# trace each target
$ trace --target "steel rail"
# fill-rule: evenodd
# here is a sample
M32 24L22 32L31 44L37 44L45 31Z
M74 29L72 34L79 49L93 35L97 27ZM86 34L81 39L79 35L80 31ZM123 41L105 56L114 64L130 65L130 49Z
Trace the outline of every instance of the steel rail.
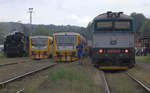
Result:
M1 64L0 67L11 65L13 65L22 63L29 62L27 61L23 61L19 62L15 62L11 63Z
M4 64L1 64L0 67L12 65L23 63L29 62L27 61L20 61L22 62L17 62ZM46 62L48 61L43 61Z
M11 65L18 64L18 62L14 62L16 63L12 63L4 64L0 65L0 67Z
M22 89L16 92L17 93L24 93L24 90L26 89Z
M105 72L101 71L102 74L104 79L105 85L106 90L104 91L107 93L111 93L110 90L107 80L105 74Z
M0 86L2 87L6 85L6 84L16 80L24 77L31 74L44 70L52 67L56 65L58 63L54 63L54 64L41 68L40 69L31 71L21 75L14 77L2 82L0 82Z
M131 79L135 81L143 87L146 91L150 92L150 88L149 88L144 84L140 81L138 80L129 73L127 71L126 73Z

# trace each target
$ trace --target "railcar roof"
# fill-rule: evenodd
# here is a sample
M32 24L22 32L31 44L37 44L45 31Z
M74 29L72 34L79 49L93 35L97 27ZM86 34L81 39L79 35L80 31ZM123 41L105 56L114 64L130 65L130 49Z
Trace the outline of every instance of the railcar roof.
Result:
M46 38L50 37L51 38L50 36L30 36L30 38Z
M107 13L102 13L104 14L101 14L95 17L94 20L105 19L103 18L108 18ZM116 17L119 18L130 19L134 19L133 18L125 14L120 14L120 17Z
M54 35L81 35L79 33L71 32L61 32L57 33L54 33Z

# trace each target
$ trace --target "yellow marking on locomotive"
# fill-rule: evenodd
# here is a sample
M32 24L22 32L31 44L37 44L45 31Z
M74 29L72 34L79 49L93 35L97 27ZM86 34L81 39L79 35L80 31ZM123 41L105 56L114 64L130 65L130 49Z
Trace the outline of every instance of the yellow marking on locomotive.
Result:
M126 66L100 66L99 69L106 70L121 70L128 69L128 67Z

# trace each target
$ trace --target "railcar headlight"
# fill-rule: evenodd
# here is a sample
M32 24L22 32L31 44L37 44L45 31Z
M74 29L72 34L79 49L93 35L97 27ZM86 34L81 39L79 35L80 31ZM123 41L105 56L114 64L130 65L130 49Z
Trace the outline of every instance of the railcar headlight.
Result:
M130 51L127 49L125 49L125 53L128 53Z
M99 53L102 54L103 53L103 49L99 49Z

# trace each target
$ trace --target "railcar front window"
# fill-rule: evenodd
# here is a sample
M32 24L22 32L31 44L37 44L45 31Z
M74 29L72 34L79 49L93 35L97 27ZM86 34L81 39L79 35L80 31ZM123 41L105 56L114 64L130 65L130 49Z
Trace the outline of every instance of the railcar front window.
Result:
M48 38L32 38L31 43L32 41L32 49L46 49Z
M66 44L64 45L69 44L73 45L71 44L75 44L76 39L75 36L66 36L68 35L64 36L66 35L62 36L63 35L60 36L56 36L56 44L60 44L58 45L62 44Z
M125 31L131 30L131 22L127 21L115 21L115 30L124 30L122 31L127 30Z
M56 43L57 49L64 50L71 50L75 48L76 38L76 36L74 35L70 36L72 35L60 35L56 36Z
M99 21L101 22L97 22L96 25L96 29L99 30L112 30L112 21Z

